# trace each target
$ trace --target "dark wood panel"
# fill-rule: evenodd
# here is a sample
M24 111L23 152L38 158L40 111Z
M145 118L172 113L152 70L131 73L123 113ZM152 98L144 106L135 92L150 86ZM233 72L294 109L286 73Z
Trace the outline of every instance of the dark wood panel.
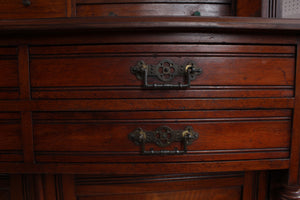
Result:
M18 74L17 59L7 59L9 60L0 59L0 72L1 70L0 77L0 87L11 87L15 88L18 87Z
M78 17L97 16L193 16L193 12L194 13L199 11L201 16L232 16L233 12L231 3L219 3L209 2L205 3L197 2L174 2L170 3L166 2L145 2L142 1L138 2L132 2L128 3L124 2L114 2L106 3L90 4L83 2L77 4L76 10L76 14Z
M183 173L177 174L151 175L120 175L118 176L114 175L84 174L78 174L74 175L74 180L76 187L76 195L81 196L88 195L107 194L111 194L112 192L116 194L132 194L141 192L143 193L150 192L154 190L158 192L162 192L167 190L185 190L189 189L194 190L201 188L223 187L227 187L238 186L242 185L244 181L244 173L231 172L233 173L197 173L192 176Z
M12 162L15 161L23 161L22 148L21 124L21 118L20 113L14 112L0 112L0 161Z
M20 120L21 118L20 113L16 112L0 112L0 120Z
M19 98L18 77L18 72L17 49L14 47L0 47L0 72L1 70L0 77L0 99L17 99Z
M0 47L0 56L17 56L17 49L13 47Z
M33 141L33 137L32 113L30 112L21 112L21 121L22 137L24 156L24 161L34 163L34 158Z
M31 0L31 5L27 6L23 5L22 1L16 0L11 0L9 1L3 1L1 5L0 12L0 18L3 19L18 19L39 18L51 18L62 17L66 16L65 10L66 8L65 1L59 0L43 1L45 0Z
M20 99L30 99L30 89L29 64L29 50L27 45L20 45L18 48L18 72L20 92Z
M83 175L79 176L75 175L75 182L76 186L75 190L77 198L82 199L113 199L117 198L134 199L179 199L229 199L228 195L232 195L230 199L241 199L241 187L243 183L243 174L220 174L194 174L192 178L190 175L175 175L153 176L126 176L114 177L116 176L109 177L96 175L92 176Z
M22 162L24 160L24 156L22 150L7 150L3 151L0 151L0 161L5 162Z
M0 133L1 131L0 139L0 149L3 150L19 150L22 148L21 135L21 129L20 124L15 123L11 124L8 120L7 124L1 123L0 124Z
M0 174L0 199L3 200L11 200L10 195L10 188L9 175L5 174Z
M6 100L13 99L18 99L19 97L19 89L17 88L0 88L0 99Z
M10 200L10 196L9 191L1 191L0 189L0 199L3 200Z

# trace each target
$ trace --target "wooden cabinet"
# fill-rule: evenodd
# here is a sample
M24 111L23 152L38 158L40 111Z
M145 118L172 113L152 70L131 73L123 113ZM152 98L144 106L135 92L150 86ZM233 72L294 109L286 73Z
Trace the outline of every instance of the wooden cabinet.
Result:
M254 200L299 199L299 118L299 36L300 26L298 20L203 17L195 17L195 12L208 16L222 16L235 15L235 1L224 0L186 1L129 0L125 2L117 1L88 0L39 2L32 0L26 8L21 2L13 2L1 8L0 13L4 20L0 21L0 171L0 200L90 200L94 199L185 200L203 199L208 200ZM21 7L19 11L6 13L10 6Z

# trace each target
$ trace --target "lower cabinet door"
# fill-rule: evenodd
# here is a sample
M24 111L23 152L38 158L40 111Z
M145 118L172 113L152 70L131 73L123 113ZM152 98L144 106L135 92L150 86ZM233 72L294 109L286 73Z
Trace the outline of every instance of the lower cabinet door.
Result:
M255 200L268 200L270 184L275 189L269 181L270 173L265 171L250 172L210 173L185 174L147 175L108 175L102 174L100 170L98 175L92 174L77 175L67 174L28 174L10 175L6 174L0 175L0 199L3 200ZM275 182L275 184L279 186L281 182ZM152 169L156 171L161 169ZM276 200L272 198L269 200Z
M220 174L193 174L195 175L190 175L140 176L108 177L84 175L76 175L74 179L75 183L75 193L78 200L139 200L197 200L201 199L206 200L241 200L243 195L243 190L244 178L243 174L232 174L228 175Z

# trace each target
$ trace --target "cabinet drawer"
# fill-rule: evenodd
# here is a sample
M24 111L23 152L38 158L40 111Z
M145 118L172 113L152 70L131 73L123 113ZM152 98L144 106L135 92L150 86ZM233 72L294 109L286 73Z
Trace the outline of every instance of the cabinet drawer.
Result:
M245 45L206 45L202 44L196 45L187 44L177 45L149 45L88 45L66 46L32 47L30 51L31 55L30 67L32 92L33 99L40 99L113 98L171 98L232 97L290 97L294 95L295 48L291 46ZM140 81L130 69L142 61L148 66L152 65L157 66L161 63L178 65L184 68L190 63L194 63L194 66L202 70L201 74L196 76L191 82L190 88L183 90L145 90L143 87L145 76ZM178 84L178 82L186 82L183 75L178 78L164 83L170 84ZM155 83L156 78L148 79L149 84ZM157 72L161 74L165 72Z
M34 127L34 148L36 152L36 161L41 162L121 162L160 162L193 161L236 160L280 158L289 158L291 123L291 110L287 109L281 110L236 110L218 111L214 110L210 111L163 111L159 112L149 111L132 112L128 113L124 112L36 112L33 115ZM166 127L178 131L180 135L189 126L198 133L198 137L187 145L187 152L183 155L173 155L167 156L155 155L151 156L141 155L142 145L132 140L131 134L140 128L145 132L155 132L153 136L159 138L160 142L165 143L170 141L167 146L159 145L153 141L145 143L145 150L147 151L152 148L156 151L171 151L175 148L182 150L184 145L182 141L170 139L174 137L175 133L168 132L166 137L163 132L167 129L162 128L159 132L157 128Z
M0 47L0 72L1 70L0 77L0 99L17 99L19 98L18 73L17 49L12 47Z
M191 16L195 15L208 16L230 16L234 15L233 4L232 0L207 0L203 1L187 0L176 1L172 0L128 0L130 1L118 0L77 0L76 12L77 16L83 17L90 16Z
M0 13L0 18L3 19L18 19L39 18L50 18L65 17L66 15L66 1L62 0L53 0L49 1L41 0L5 0L1 2Z

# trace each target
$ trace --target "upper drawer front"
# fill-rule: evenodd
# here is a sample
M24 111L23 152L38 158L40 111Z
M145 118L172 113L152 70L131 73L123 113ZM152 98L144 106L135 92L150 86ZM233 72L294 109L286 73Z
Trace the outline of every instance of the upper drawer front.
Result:
M41 162L129 162L162 162L195 161L234 160L264 159L273 158L289 158L291 123L291 110L285 109L281 110L223 110L217 111L165 111L157 112L151 111L117 112L33 112L34 134L34 148L36 152L36 161ZM139 135L141 129L145 132L152 132L147 138L145 145L146 152L152 147L154 151L167 150L173 150L176 146L180 151L184 149L183 142L179 139L186 127L192 127L193 131L198 132L198 138L190 142L187 148L188 152L184 155L172 155L168 157L160 156L141 156L142 145L133 141L137 129ZM170 129L178 132L171 134ZM163 145L159 146L159 140ZM170 128L161 128L166 126Z
M0 19L18 19L39 18L48 18L65 17L66 15L66 1L62 0L8 0L3 0L5 1L1 1L0 14Z
M0 47L0 72L1 70L0 77L0 99L17 99L19 98L18 75L18 66L17 53L17 49L12 47Z
M191 16L195 15L208 16L230 16L234 15L232 0L183 0L179 1L175 0L113 0L77 0L76 15L81 17L92 16Z
M55 99L64 98L149 98L204 97L288 97L293 96L294 82L295 61L294 54L296 49L292 46L244 45L206 45L202 44L196 45L183 44L179 45L156 45L89 45L67 46L32 47L30 51L31 55L30 66L32 93L33 98ZM166 59L178 65L185 66L188 62L193 62L195 66L202 69L202 73L192 80L190 89L184 90L170 90L166 92L162 90L142 90L143 81L138 79L131 71L131 67L142 61L148 65L156 65Z

